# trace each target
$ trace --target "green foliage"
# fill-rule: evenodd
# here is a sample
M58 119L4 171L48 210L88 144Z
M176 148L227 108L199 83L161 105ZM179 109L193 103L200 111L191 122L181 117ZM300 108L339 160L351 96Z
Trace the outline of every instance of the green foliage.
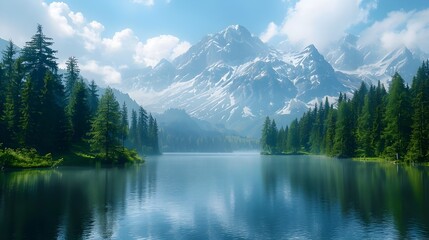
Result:
M92 126L90 134L91 139L90 140L92 150L100 156L105 162L113 161L117 151L120 146L121 121L121 117L119 104L116 99L111 88L107 88L103 96L101 97L98 109L95 117L92 123Z
M46 37L42 30L42 26L38 24L36 33L26 44L22 50L22 56L24 68L25 72L31 76L31 78L34 82L34 87L36 91L40 91L44 85L43 81L47 71L49 71L56 74L58 67L56 61L57 58L54 56L57 51L53 50L51 47L53 44L52 38Z
M332 152L334 156L343 157L350 157L354 156L355 146L355 140L353 134L353 116L351 107L350 102L346 101L342 101L339 105L337 113L337 119L335 129L335 135L333 148L333 152Z
M287 152L298 153L301 147L300 142L300 127L297 119L295 119L290 125L288 133L287 142L287 146L286 148Z
M416 75L413 80L412 87L412 105L414 110L412 117L412 130L410 142L408 151L406 157L407 160L412 161L423 161L429 157L429 61L426 61L418 70Z
M411 89L405 85L404 81L398 73L393 76L389 94L379 82L377 86L367 87L364 83L355 92L352 98L348 99L346 94L340 93L337 108L331 107L326 99L324 104L317 105L304 114L299 120L294 120L286 130L281 129L277 134L277 149L281 149L282 152L295 154L310 151L314 154L323 154L340 157L380 158L404 161L429 161L429 60L422 64L413 80ZM261 141L263 152L272 154L275 152L268 152L269 117L263 125Z
M138 113L134 110L132 110L131 115L131 123L127 137L129 134L129 145L139 153L144 154L160 154L159 143L159 137L158 133L159 131L157 121L150 113L149 116L147 112L144 108L140 107ZM128 125L128 120L126 122Z
M270 121L269 117L266 117L263 128L262 132L262 136L260 142L262 149L263 153L270 154L274 154L278 153L280 149L277 148L278 132L278 130L276 124L274 120Z
M88 87L88 102L90 114L92 116L94 116L98 108L99 101L98 96L98 90L97 86L94 81L95 80L92 80Z
M128 114L127 106L126 105L124 101L121 111L121 119L120 132L122 144L123 149L125 146L125 141L127 138L129 133Z
M67 114L69 118L71 126L72 141L75 143L83 139L86 135L90 129L90 118L91 116L88 101L88 94L86 86L83 81L77 81L74 86L70 96L69 103L67 109Z
M387 101L385 119L386 126L383 132L383 136L385 143L384 155L390 159L403 159L406 153L408 145L411 130L410 126L411 118L410 112L411 106L410 101L409 90L405 86L404 81L399 74L395 74L392 79L392 83L387 97Z
M99 108L98 90L94 80L87 87L83 80L79 78L79 70L76 57L70 57L66 64L67 70L65 77L66 86L64 87L61 76L57 74L56 51L51 48L53 42L51 38L45 36L39 24L36 33L21 51L19 56L14 56L18 53L11 41L4 52L0 64L0 144L8 148L1 151L4 165L16 167L52 166L51 155L40 156L36 153L51 153L58 156L71 156L77 159L96 159L88 153L88 148L77 155L68 150L71 143L75 146L80 144L90 136L91 145L98 156L109 162L121 162L135 161L139 158L136 153L125 149L124 144L128 130L128 120L126 114L126 105L123 106L122 112L119 111L119 105L114 98L112 90L108 89L103 97ZM151 117L151 128L142 133L145 137L151 136L151 147L157 152L158 131L156 120ZM147 114L144 110L147 125ZM118 144L120 138L123 145ZM92 126L90 121L94 118Z
M18 149L13 149L8 148L4 149L0 149L0 166L3 168L26 168L49 167L53 167L59 164L64 160L60 159L54 161L51 154L47 154L43 156L39 155L35 149L24 149L26 148Z
M71 95L75 85L78 80L80 71L77 60L75 57L69 57L69 58L66 63L65 85L65 92L67 99Z

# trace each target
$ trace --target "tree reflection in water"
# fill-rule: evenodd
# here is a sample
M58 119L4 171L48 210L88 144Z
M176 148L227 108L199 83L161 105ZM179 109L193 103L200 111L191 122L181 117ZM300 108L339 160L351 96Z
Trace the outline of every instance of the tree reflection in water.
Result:
M38 170L32 170L0 172L0 239L75 239L98 238L108 239L113 236L117 227L117 218L125 214L128 192L138 192L137 198L144 199L149 197L155 189L156 171L156 164L151 164L149 169L146 165L129 166L124 169L112 168L101 168L97 169L85 168L70 168Z
M292 193L302 193L306 201L320 202L325 209L340 207L344 216L349 217L356 215L363 225L368 227L373 224L384 224L392 220L399 237L404 238L415 237L416 232L429 237L429 209L426 205L429 201L429 172L427 167L404 165L397 165L387 162L362 162L345 159L336 159L324 157L306 156L266 156L263 160L262 168L265 190L270 194L282 191L275 186L285 186L277 182L286 181ZM320 224L328 226L337 220L325 218Z

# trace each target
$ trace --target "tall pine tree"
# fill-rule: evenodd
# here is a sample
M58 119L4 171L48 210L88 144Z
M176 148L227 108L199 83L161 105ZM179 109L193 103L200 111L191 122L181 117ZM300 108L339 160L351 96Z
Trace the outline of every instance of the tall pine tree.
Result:
M397 72L393 77L387 100L385 119L384 118L386 126L384 130L383 135L385 142L385 146L384 153L387 158L394 159L399 159L403 160L407 149L411 130L410 125L411 119L410 110L411 108L409 92L408 88L405 86L404 81L400 75Z
M85 83L81 79L75 83L72 91L70 96L69 103L67 109L68 116L70 120L72 140L74 143L78 142L84 138L90 129L90 117L91 115L89 107L88 98L88 91Z
M101 157L105 162L109 162L113 159L121 145L120 143L121 129L121 116L119 103L117 101L111 88L107 88L104 94L102 95L96 115L93 121L91 130L90 135L90 144L93 151L101 156Z
M76 58L74 57L69 57L66 63L65 83L65 94L68 99L72 93L73 88L77 81L78 81L79 77L80 70L78 66L78 62Z
M422 65L418 70L416 75L413 80L412 87L412 105L414 109L412 119L412 132L409 147L406 158L410 161L422 161L426 160L429 156L429 61L425 61Z

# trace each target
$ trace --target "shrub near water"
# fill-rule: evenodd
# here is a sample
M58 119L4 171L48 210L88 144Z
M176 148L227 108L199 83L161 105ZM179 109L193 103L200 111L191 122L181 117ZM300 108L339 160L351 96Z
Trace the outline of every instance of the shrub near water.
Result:
M62 162L62 159L57 160L53 160L52 156L51 154L47 154L43 156L38 154L35 149L11 149L7 148L5 149L0 149L0 164L1 168L25 168L48 167L53 167L57 165Z

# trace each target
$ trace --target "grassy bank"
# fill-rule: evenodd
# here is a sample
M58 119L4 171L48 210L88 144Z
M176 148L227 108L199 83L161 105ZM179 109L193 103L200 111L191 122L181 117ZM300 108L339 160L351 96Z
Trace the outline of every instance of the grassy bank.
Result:
M0 148L0 169L15 168L38 168L55 167L60 165L69 166L93 166L97 163L113 165L117 164L134 163L141 163L145 161L134 151L127 149L118 149L108 160L102 156L91 153L89 144L85 142L73 145L68 151L62 153L41 155L35 149L18 149Z
M51 154L41 155L37 153L37 151L33 149L11 149L7 148L5 149L0 149L0 169L9 168L37 168L50 167L54 167L62 163L64 159L59 158L55 161Z

